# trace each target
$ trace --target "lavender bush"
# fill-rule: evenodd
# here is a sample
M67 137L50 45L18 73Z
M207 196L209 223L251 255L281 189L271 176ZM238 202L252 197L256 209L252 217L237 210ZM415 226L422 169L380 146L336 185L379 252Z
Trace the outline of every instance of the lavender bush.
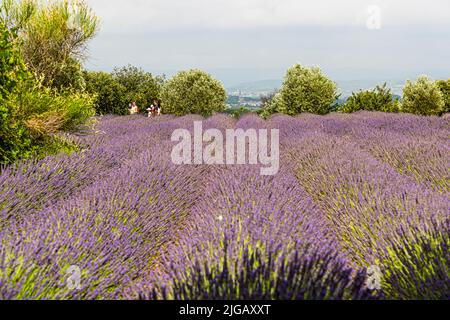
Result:
M274 114L265 121L252 113L237 120L225 115L215 115L206 119L195 115L181 117L165 116L150 119L139 116L106 116L98 118L93 131L72 138L82 145L81 151L68 155L53 156L37 161L29 161L2 168L0 175L0 299L361 299L449 298L449 172L450 150L448 143L450 128L448 119L400 114L359 112L352 114L332 114L325 116L305 114L295 117ZM280 132L280 169L276 176L261 176L257 165L174 165L171 161L171 134L175 129L184 128L192 131L194 121L203 120L203 128L216 128L222 131L228 128L278 128ZM381 289L369 289L367 268L378 266L381 271ZM74 289L68 286L68 268L76 265L81 271L80 286Z
M354 274L352 269L347 267L343 261L338 259L333 251L321 255L316 253L304 254L294 251L289 254L282 254L277 251L264 252L260 249L245 248L238 260L229 260L227 252L227 245L224 246L224 260L202 265L198 260L188 274L186 279L176 277L172 279L169 287L156 285L148 296L141 294L140 298L145 299L212 300L303 300L312 299L316 300L329 299L377 299L382 297L380 291L372 291L365 286L366 275L364 269ZM176 273L177 269L172 269L172 273Z

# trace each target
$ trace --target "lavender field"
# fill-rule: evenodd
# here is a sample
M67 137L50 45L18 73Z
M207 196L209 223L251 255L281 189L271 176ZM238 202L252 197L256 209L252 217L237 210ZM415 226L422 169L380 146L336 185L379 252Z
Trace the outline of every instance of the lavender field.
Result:
M82 151L69 155L61 155L5 167L0 175L0 299L355 299L450 299L449 215L450 211L450 124L449 119L398 114L360 112L355 114L305 115L294 117L275 115L265 121L255 115L247 115L237 120L225 115L217 115L204 119L199 116L174 117L165 115L151 119L138 116L106 116L99 119L92 132L74 137L83 147ZM195 165L173 165L170 155L173 145L171 134L177 128L192 128L195 120L203 120L203 128L278 128L280 132L280 170L276 176L261 176L256 165L219 166ZM67 285L70 266L77 266L81 271L80 287L74 289Z

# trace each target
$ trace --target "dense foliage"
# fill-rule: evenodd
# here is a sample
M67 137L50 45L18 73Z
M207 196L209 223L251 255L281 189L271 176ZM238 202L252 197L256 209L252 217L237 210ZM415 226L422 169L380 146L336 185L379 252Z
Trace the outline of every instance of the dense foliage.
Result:
M439 88L443 95L445 105L444 109L444 113L449 113L450 111L450 79L446 80L441 80L437 81L437 84Z
M115 114L124 115L128 113L128 105L130 102L126 100L127 89L111 74L106 72L96 72L92 71L88 72L84 72L84 77L86 84L86 91L94 95L95 99L94 105L97 114L101 115L108 114Z
M431 80L425 76L420 76L415 83L408 80L403 90L403 99L401 105L401 111L403 112L421 115L439 115L444 112L445 106L444 96L436 82Z
M279 104L279 95L276 91L267 95L265 95L261 96L261 107L258 113L261 117L266 118L269 116L278 112L277 107Z
M280 170L276 176L260 176L259 166L175 166L170 159L173 143L169 140L174 129L185 128L192 131L193 121L203 119L197 115L178 117L166 115L152 119L137 116L101 117L93 135L74 138L88 148L82 152L12 165L0 173L0 297L22 299L39 298L76 299L91 298L258 298L343 299L350 298L448 298L448 219L450 182L447 165L450 157L448 119L362 111L352 114L333 114L322 117L309 114L293 117L274 115L265 121L251 113L237 120L225 115L216 115L203 120L203 128L278 128L280 132ZM369 268L375 264L381 271L381 290L368 290ZM68 289L68 267L74 265L81 269L80 289Z
M337 97L337 89L336 84L325 76L320 69L315 67L311 68L303 67L298 64L290 68L287 72L282 86L279 93L276 111L290 115L295 115L304 112L323 115L330 112Z
M210 115L215 112L220 112L224 110L226 98L226 92L222 84L210 75L200 70L191 70L187 71L182 71L178 73L172 78L167 81L164 85L161 92L162 108L164 113L179 115L194 114L200 114L205 116Z
M11 99L14 103L17 117L25 124L34 138L42 137L56 133L61 130L72 130L84 123L95 114L93 103L93 98L89 94L71 89L60 91L53 88L47 87L36 81L28 81L21 84L19 89L16 94L12 95Z
M27 72L23 61L17 50L12 43L16 36L14 32L10 31L3 23L0 23L0 164L14 161L19 158L25 156L30 152L31 142L28 137L26 128L16 118L15 107L11 100L11 95L15 93L19 84L30 76Z
M386 83L382 86L376 86L376 89L370 90L360 91L352 94L343 106L338 109L342 112L349 113L354 112L362 110L369 111L392 112L398 112L398 103L395 99L391 91L388 87L387 89Z
M6 164L35 155L41 157L46 155L44 151L57 150L57 146L61 146L62 151L68 150L66 141L58 136L61 130L72 130L94 115L93 101L92 96L84 92L84 81L81 71L81 58L85 51L86 42L95 34L97 22L95 17L83 2L53 1L48 2L36 1L17 1L5 0L0 5L0 39L1 54L0 59L1 78L0 89L1 129L0 164Z
M140 68L129 65L124 67L114 69L112 74L119 84L126 88L124 99L129 102L135 101L139 107L143 110L151 105L155 99L159 99L161 88L164 82L164 76L154 76Z
M140 68L129 65L121 68L115 68L112 73L103 72L85 71L84 76L87 91L95 96L95 107L97 114L103 115L108 114L115 114L124 115L128 113L129 104L134 101L142 112L152 104L154 100L159 100L161 88L164 82L164 76L154 76Z

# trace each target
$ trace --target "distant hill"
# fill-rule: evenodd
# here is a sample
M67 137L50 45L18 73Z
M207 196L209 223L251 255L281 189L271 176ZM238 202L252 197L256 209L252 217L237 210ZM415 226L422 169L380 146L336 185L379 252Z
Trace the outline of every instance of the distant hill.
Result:
M373 89L378 85L383 85L384 81L374 80L345 80L339 81L339 80L335 82L337 82L339 91L342 93L341 98L347 98L351 96L352 92L357 92L363 90L369 90ZM401 96L403 87L405 82L404 80L387 80L386 82L388 87L392 90L392 93L396 96Z
M239 93L244 96L259 96L262 94L266 94L275 91L282 86L282 79L270 79L268 80L264 80L244 83L228 87L227 90L229 95L235 95ZM337 80L338 89L341 93L341 99L345 100L350 96L352 92L357 92L360 90L366 90L375 88L375 86L383 84L383 81L375 80ZM401 96L403 87L405 82L404 80L386 80L388 86L396 96Z
M272 92L278 89L282 85L282 80L278 79L271 79L267 80L263 80L251 82L247 82L226 88L229 94L235 93L240 91L244 94L250 94L255 95Z

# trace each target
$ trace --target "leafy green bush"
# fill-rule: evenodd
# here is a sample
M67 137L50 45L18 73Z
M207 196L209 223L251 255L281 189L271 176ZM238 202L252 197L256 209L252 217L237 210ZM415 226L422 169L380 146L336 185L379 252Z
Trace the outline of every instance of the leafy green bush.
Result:
M325 114L331 111L333 104L337 97L337 89L336 84L325 76L319 68L309 68L296 64L288 70L279 94L279 99L277 109L280 112L291 115L295 115L304 112L319 114Z
M86 88L86 83L84 78L82 64L78 61L74 59L70 59L63 65L62 65L58 76L54 79L52 83L52 87L62 90L69 88L75 90L80 91L84 91Z
M403 112L421 115L440 115L444 110L445 106L444 97L437 83L424 76L420 76L415 83L408 80L403 90L403 100L401 106L401 111Z
M31 155L33 149L32 146L32 142L29 136L28 131L24 125L21 122L15 121L11 115L11 110L12 108L8 101L0 101L0 164L7 164L15 161L21 158L27 157Z
M60 130L71 130L95 114L93 98L90 94L82 92L84 80L81 73L81 64L78 59L84 50L84 44L96 31L96 19L82 2L73 4L63 1L52 1L44 4L39 1L18 1L5 0L0 5L0 163L5 164L59 147L64 151L68 148L66 143L55 143L54 135ZM29 71L30 67L39 80L35 79ZM65 30L55 30L60 27Z
M445 105L444 109L444 113L449 113L450 111L450 79L446 80L441 80L437 81L437 84L439 88L443 95Z
M258 113L261 117L266 118L271 115L278 112L277 106L278 108L279 104L279 97L280 95L276 92L272 93L269 93L271 94L261 96L261 100L262 104L260 109Z
M350 113L362 110L370 111L391 112L398 112L398 103L394 98L392 93L390 89L386 87L386 83L382 86L378 86L372 90L360 91L356 93L352 93L351 97L347 101L339 110L340 111L346 113Z
M190 70L188 71L182 71L178 73L171 79L167 81L163 87L161 94L163 112L178 115L183 115L192 113L199 114L206 116L210 115L214 112L222 112L225 107L225 103L227 96L225 89L221 83L208 74L200 70Z
M63 130L73 130L78 126L85 123L88 119L95 115L94 98L90 95L86 93L81 93L74 90L67 90L69 91L59 92L58 100L56 101L60 102L60 106L66 106L66 109L60 108L56 110L63 110L64 118L61 128Z
M11 103L10 96L17 90L17 86L23 81L29 77L22 59L13 44L16 37L15 33L11 31L2 23L0 23L0 164L12 162L21 157L28 155L31 150L31 143L26 129L20 122L16 120L16 110L15 105Z
M17 93L11 96L11 100L14 104L16 108L16 117L22 121L28 129L34 139L40 139L47 135L53 134L60 130L71 130L83 123L95 114L94 104L94 100L93 96L87 93L79 92L72 90L59 91L55 89L43 86L35 81L28 81L21 84Z
M150 73L146 72L140 68L129 65L128 66L114 69L112 75L120 85L124 87L126 92L124 97L127 107L129 102L135 101L140 109L142 110L151 105L154 99L159 99L161 88L164 82L164 77L154 76Z
M109 73L103 72L85 72L84 76L86 83L86 90L95 96L94 106L97 114L115 114L124 115L128 113L128 104L126 98L127 90L114 76Z

